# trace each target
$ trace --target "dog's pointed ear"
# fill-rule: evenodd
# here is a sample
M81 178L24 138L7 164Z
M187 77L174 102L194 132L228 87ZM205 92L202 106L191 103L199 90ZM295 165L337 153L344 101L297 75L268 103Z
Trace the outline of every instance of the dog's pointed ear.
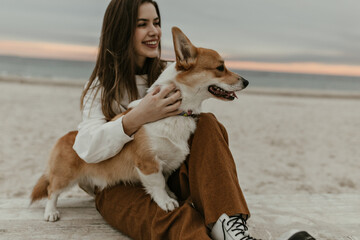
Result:
M180 29L176 27L173 27L172 30L173 39L176 58L176 66L177 70L187 70L189 69L195 64L196 60L197 53L197 49Z

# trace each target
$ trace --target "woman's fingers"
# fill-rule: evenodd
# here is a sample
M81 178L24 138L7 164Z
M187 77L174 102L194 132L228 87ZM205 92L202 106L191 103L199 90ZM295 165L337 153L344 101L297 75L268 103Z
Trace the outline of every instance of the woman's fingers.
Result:
M167 86L156 86L153 91L148 94L139 105L140 109L139 108L140 112L143 112L146 117L145 122L150 122L158 120L162 118L175 115L183 112L179 110L181 103L181 94L180 90L176 90L175 83Z
M180 104L181 106L181 101L178 101L172 104L167 106L165 109L166 114L169 115L167 114L175 115L175 113L179 113L178 114L182 112L183 111L179 110Z
M181 94L180 90L176 90L176 92L169 97L164 99L166 100L164 101L166 106L169 105L171 105L177 102L177 101L181 101Z
M184 112L181 110L176 110L172 112L169 112L166 117L168 117L178 115Z
M181 94L180 90L176 90L176 88L175 84L172 83L171 85L161 87L160 91L156 91L157 89L154 90L154 94L152 94L159 102L159 106L161 106L165 107L173 104L180 100L181 100Z
M156 86L151 93L151 95L155 95L159 93L161 89L160 86Z
M171 84L167 86L163 86L158 94L159 94L159 98L164 99L162 98L166 98L166 96L167 96L173 91L176 89L176 85L173 83L171 83Z

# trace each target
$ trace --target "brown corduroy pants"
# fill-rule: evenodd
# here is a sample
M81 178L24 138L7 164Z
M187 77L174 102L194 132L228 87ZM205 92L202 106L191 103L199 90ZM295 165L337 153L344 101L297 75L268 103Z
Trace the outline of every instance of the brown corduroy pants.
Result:
M189 141L190 147L190 155L178 170L172 174L168 180L169 187L179 198L180 207L170 212L165 212L153 201L140 184L134 185L127 185L121 184L103 190L96 195L96 207L105 220L116 229L135 240L145 239L158 240L164 240L209 239L207 225L215 223L223 212L229 215L242 214L249 215L249 211L238 181L235 164L228 145L228 135L223 125L216 120L215 116L209 113L202 113L199 118L196 131Z

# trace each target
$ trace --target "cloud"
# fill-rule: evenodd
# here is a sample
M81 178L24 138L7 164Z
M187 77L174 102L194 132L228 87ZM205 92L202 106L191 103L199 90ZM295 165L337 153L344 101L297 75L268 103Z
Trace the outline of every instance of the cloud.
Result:
M71 44L97 45L100 34L102 19L109 0L102 1L94 0L78 0L74 1L68 0L53 0L49 1L45 0L15 0L1 0L0 17L0 39L5 40L30 41L53 42L61 42Z
M7 41L6 41L0 41L0 55L12 55L26 57L73 60L86 61L95 61L97 52L97 47L91 46L78 45L54 43L42 42ZM360 76L360 65L330 64L326 64L319 62L270 62L248 61L238 61L225 58L227 67L232 69L262 71L270 71L296 73L323 74L330 75L355 76ZM174 55L173 50L165 47L162 51L163 58L169 60L174 60Z
M314 62L328 66L356 66L360 65L360 30L355 23L360 22L360 16L357 11L360 7L360 2L353 0L340 1L336 0L297 0L293 1L283 0L274 1L258 0L249 1L241 0L220 1L216 0L185 0L179 1L157 0L161 9L163 23L162 28L163 32L162 45L164 58L173 58L171 26L179 26L195 45L203 47L215 49L228 60L236 62L257 62L263 66L275 66L270 63L284 64L301 63L309 64ZM0 54L8 54L30 56L73 59L93 59L95 50L98 44L103 16L109 0L102 1L94 0L31 0L2 0L2 6L0 10L0 39L2 43L0 47ZM4 41L16 43L18 45L4 45Z
M356 12L360 7L360 2L352 0L339 1L335 0L306 0L290 1L286 0L270 1L255 0L251 1L214 1L210 0L206 2L185 0L173 5L172 1L158 0L164 19L166 29L178 24L194 43L195 45L213 48L230 58L245 61L277 62L296 61L312 62L312 61L335 64L347 64L358 65L360 61L360 29L353 24L360 21L360 15ZM187 6L191 6L186 11L186 15L177 13ZM164 33L165 39L170 39L170 33Z
M349 76L360 76L360 65L355 66L336 64L327 64L315 62L298 62L282 63L254 62L230 61L225 61L228 68L236 69L241 70L245 70L279 72L295 73L318 74L330 75Z
M76 45L56 43L40 42L9 41L0 41L0 55L10 55L26 57L44 58L55 59L77 60L86 61L94 61L96 57L97 51L97 47L92 46Z

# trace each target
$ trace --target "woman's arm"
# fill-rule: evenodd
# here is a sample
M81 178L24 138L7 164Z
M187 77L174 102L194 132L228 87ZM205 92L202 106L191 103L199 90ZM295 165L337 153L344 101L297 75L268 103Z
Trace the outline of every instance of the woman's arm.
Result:
M89 90L84 98L84 103L82 115L82 121L78 126L78 131L73 148L79 156L80 158L89 163L96 163L107 159L117 154L127 142L131 141L133 139L124 132L122 122L122 117L112 122L107 122L105 117L102 111L100 93L96 94L96 91Z
M181 112L179 109L181 102L181 95L180 91L175 89L175 85L174 84L161 88L157 87L151 92L146 95L137 106L123 117L123 124L124 132L129 136L133 135L143 124L150 122L156 121L163 118L179 114ZM167 96L174 91L176 92L167 98Z
M95 95L95 91L89 90L84 99L83 120L78 127L78 131L73 148L81 159L89 163L97 163L112 157L119 153L125 144L133 139L132 136L143 124L161 119L162 118L180 113L178 109L180 105L180 92L177 92L169 97L165 97L171 92L175 90L175 85L161 88L157 88L152 92L148 93L139 104L136 108L114 121L107 122L102 111L100 94Z

